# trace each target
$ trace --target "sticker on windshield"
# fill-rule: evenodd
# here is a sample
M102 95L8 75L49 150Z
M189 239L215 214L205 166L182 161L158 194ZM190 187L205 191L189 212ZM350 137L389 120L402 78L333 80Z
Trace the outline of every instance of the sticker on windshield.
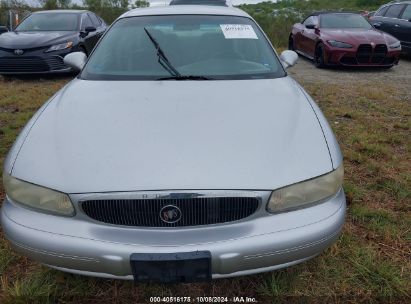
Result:
M252 26L251 25L241 24L220 24L221 29L224 35L225 39L258 39L258 38Z

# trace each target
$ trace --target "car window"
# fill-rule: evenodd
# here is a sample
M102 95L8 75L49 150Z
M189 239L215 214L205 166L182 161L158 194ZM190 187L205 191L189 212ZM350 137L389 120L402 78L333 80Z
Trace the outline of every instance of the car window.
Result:
M105 36L90 58L82 73L81 77L87 79L139 79L150 80L171 76L169 72L159 63L156 50L145 29L149 32L162 48L167 58L181 75L204 76L216 79L247 79L283 77L285 73L283 68L267 39L256 24L250 18L233 16L183 15L165 15L163 16L147 16L123 18L116 22Z
M386 6L384 7L383 7L376 12L375 15L376 16L384 16L387 11L389 7L390 6Z
M398 18L400 14L404 7L404 5L400 5L396 4L397 5L391 5L387 11L385 15L385 17L396 18Z
M83 15L82 24L82 29L84 29L88 27L95 27L95 26L92 22L91 18L87 15L89 14L85 14Z
M303 23L306 27L306 25L310 25L314 24L314 25L318 24L318 17L316 16L311 16L307 18Z
M93 24L96 28L101 26L101 22L97 17L96 15L92 13L88 13L88 14L91 19L93 23Z
M402 19L411 20L411 5L408 5L404 11L401 17Z
M34 13L25 19L17 26L16 31L78 31L79 15L72 13Z
M362 16L358 14L338 13L333 14L325 14L321 15L320 23L321 28L334 28L338 29L345 28L358 28L371 29L372 27L368 21Z

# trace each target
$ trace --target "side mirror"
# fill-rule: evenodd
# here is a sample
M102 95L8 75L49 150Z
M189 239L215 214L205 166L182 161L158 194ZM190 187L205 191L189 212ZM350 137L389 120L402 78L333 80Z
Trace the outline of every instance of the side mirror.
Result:
M295 52L290 50L286 50L282 52L280 56L280 60L281 60L284 67L287 68L291 67L297 63L298 59L298 54Z
M84 31L81 32L81 36L84 37L85 37L91 32L95 32L97 29L96 28L92 26L89 26L85 28Z
M96 30L96 28L92 26L89 26L85 28L85 32L88 33L97 31Z
M305 27L308 29L315 29L316 27L316 25L314 24L307 24Z
M0 34L7 32L8 32L8 28L5 26L0 26Z
M87 58L87 56L82 52L72 52L74 53L70 53L64 57L64 64L72 68L74 71L79 72L84 66L86 62Z

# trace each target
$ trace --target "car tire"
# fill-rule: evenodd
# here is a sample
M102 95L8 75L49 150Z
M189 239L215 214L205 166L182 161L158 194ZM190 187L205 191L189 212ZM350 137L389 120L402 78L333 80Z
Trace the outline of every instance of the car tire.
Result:
M294 51L295 51L293 36L291 35L289 36L288 49Z
M324 47L322 43L319 43L316 48L314 58L314 63L317 68L323 68L325 67L324 52Z

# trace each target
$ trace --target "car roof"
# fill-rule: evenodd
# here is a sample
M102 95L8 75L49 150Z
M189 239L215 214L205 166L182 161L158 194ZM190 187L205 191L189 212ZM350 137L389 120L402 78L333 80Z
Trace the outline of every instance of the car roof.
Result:
M398 0L400 1L392 1L380 6L377 10L377 12L381 10L383 8L385 8L392 5L397 5L395 4L400 5L407 5L407 4L411 5L411 1L407 0L406 1L402 1Z
M168 15L217 15L238 16L251 18L247 13L240 9L232 7L217 6L197 5L179 5L175 6L161 6L155 7L139 8L131 10L125 13L118 18L121 18L137 16Z
M229 6L229 2L228 4L226 0L173 0L168 4L171 5L208 5L225 6Z
M89 12L86 10L75 10L67 9L63 9L61 10L46 10L33 12L33 14L50 13L77 13L77 14Z
M316 16L328 14L354 14L359 15L359 12L355 11L318 11L310 14L309 16Z
M411 1L407 0L403 1L399 0L395 1L392 1L383 5L384 6L394 4L411 4Z

